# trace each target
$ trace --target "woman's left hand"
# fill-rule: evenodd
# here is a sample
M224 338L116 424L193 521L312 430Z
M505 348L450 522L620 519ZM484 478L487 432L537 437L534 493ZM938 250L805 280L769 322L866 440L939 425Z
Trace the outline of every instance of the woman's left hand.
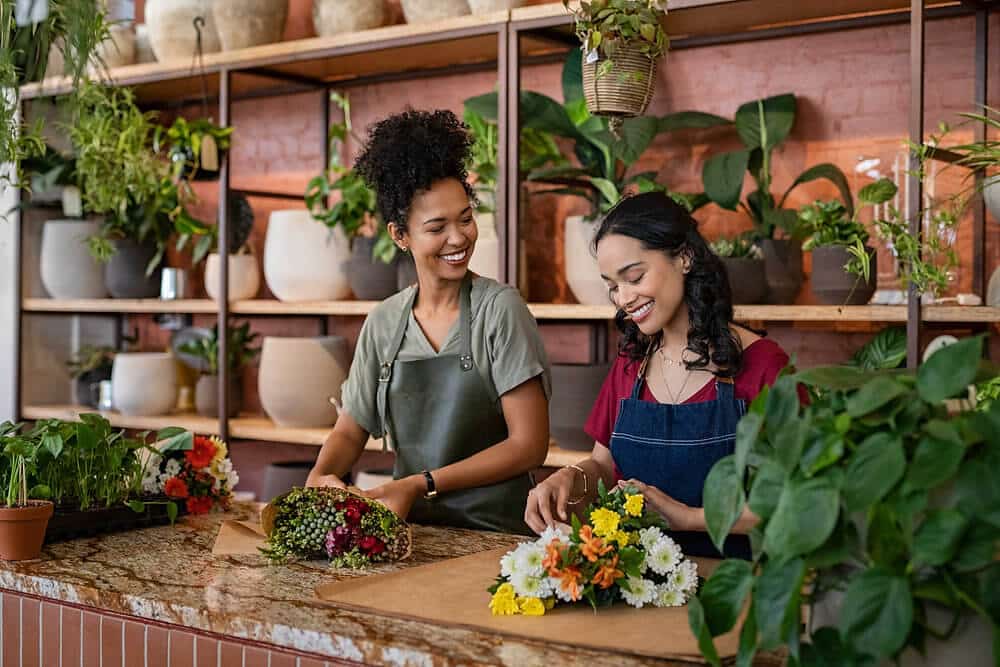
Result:
M699 526L697 520L698 510L676 500L656 487L644 483L636 479L618 481L618 491L627 486L631 486L644 496L645 500L649 507L657 512L665 518L671 530L685 531L690 530L705 530L704 526Z
M422 476L410 476L401 479L388 482L365 492L366 497L378 500L394 512L401 518L405 520L414 502L423 495L427 483Z

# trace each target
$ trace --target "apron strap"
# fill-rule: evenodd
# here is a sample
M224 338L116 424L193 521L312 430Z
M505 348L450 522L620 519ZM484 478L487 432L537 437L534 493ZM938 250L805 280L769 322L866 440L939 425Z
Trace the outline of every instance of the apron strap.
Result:
M462 371L471 371L474 367L471 346L471 275L467 271L460 290L460 316L459 320L460 346L460 366Z
M654 352L651 345L650 348L640 365L636 379L633 385L632 391L630 396L632 400L640 400L642 387L645 381L645 374L648 363L651 357Z
M387 356L380 364L376 399L378 416L382 431L383 453L389 449L388 408L388 391L392 376L392 368L402 344L410 315L417 296L417 290L415 287L412 294L408 299L389 347Z
M734 400L735 396L735 382L733 378L727 377L716 376L716 384L717 398L725 400Z

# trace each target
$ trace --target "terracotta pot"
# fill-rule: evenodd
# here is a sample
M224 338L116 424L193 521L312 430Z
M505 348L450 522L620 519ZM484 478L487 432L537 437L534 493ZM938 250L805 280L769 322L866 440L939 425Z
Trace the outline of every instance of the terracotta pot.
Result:
M288 0L214 0L212 11L223 51L228 51L273 43L281 41L288 12Z
M768 289L765 273L765 262L759 259L747 258L720 258L726 270L732 294L732 301L733 305L760 304L765 301Z
M478 237L473 254L469 263L469 270L479 275L497 280L499 275L499 243L496 232L494 214L490 213L476 214L476 219L478 230Z
M248 254L230 255L228 259L228 296L230 302L253 299L257 296L260 285L260 270L256 257ZM204 281L206 291L209 297L215 301L219 301L221 264L218 253L211 253L206 260Z
M29 500L26 507L0 507L0 560L15 561L36 559L40 556L48 522L54 511L53 502L37 500Z
M40 257L40 271L42 283L50 297L57 299L94 299L108 297L108 291L105 285L104 268L93 258L88 249L87 238L98 233L100 226L99 222L64 220L47 221L43 226Z
M484 14L513 9L523 6L525 0L467 0L472 14Z
M862 276L858 276L847 272L844 267L852 257L844 246L825 246L812 249L812 291L820 302L830 305L866 305L876 290L877 256L872 248L867 249L871 264L869 281L865 282Z
M198 414L207 417L219 417L218 394L218 376L202 375L195 386L195 407ZM228 418L236 417L242 409L242 386L238 379L232 377L229 384L228 405Z
M577 365L561 364L553 364L551 368L552 378L552 398L549 404L550 427L552 436L561 448L587 452L593 448L594 441L582 430L610 369L610 364Z
M567 284L579 303L587 305L606 305L610 304L608 288L601 278L595 255L592 250L593 238L597 228L596 222L589 221L584 216L571 216L566 219L565 226L564 248Z
M201 29L201 45L203 54L221 51L221 45L212 10L213 0L147 0L145 4L145 19L149 34L150 44L158 61L182 60L190 63L196 52L198 32L194 25L194 18L201 16L206 23Z
M350 364L350 357L347 341L342 337L331 336L316 338L267 337L263 340L258 381L258 387L261 405L269 417L281 427L322 427L332 425L337 418L337 411L330 399L340 400L341 386L346 379Z
M265 242L264 259L264 275L269 288L280 301L291 302L337 300L348 298L350 287L343 265L350 254L349 243L340 226L331 230L316 220L306 210L282 210L271 213Z
M170 353L118 353L115 358L112 373L112 398L114 409L127 416L155 416L168 414L176 405L178 393L175 360Z
M799 242L786 239L764 239L760 244L764 257L765 272L768 290L766 300L768 304L784 305L793 304L801 288L803 277L802 248Z
M362 300L383 300L397 291L397 268L398 258L388 264L372 256L372 251L377 239L357 236L353 239L350 259L345 264L345 269L347 273L351 289L357 299Z
M157 267L151 275L146 275L147 266L156 254L157 250L154 244L149 242L141 244L125 239L114 241L115 252L105 266L105 283L108 291L113 298L122 298L137 299L158 297L160 293L162 267Z
M470 10L467 0L399 0L407 23L413 23L432 22L469 14Z
M354 32L379 27L385 24L387 14L385 0L313 0L313 17L314 27L317 34L324 37L342 33Z

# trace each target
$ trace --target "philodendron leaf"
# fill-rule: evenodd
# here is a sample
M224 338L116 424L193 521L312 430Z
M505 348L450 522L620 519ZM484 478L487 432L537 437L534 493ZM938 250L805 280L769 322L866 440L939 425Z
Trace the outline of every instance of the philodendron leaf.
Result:
M902 443L897 434L886 432L878 432L868 437L861 443L850 457L844 477L843 493L848 512L863 510L885 497L901 478L905 470L906 462Z
M794 376L797 381L808 386L820 389L838 391L857 389L873 378L872 374L859 369L845 366L822 366L800 371Z
M721 667L721 663L705 618L704 610L697 596L693 596L688 602L688 614L689 626L693 635L698 639L698 645L703 657L714 667Z
M655 138L658 131L658 120L654 117L647 117L627 118L623 123L620 132L620 139L611 144L612 151L615 157L620 160L626 165L631 165L638 161L639 157L643 154Z
M889 179L883 178L864 187L859 191L858 198L859 203L866 205L875 205L884 203L890 200L896 195L898 188L894 182Z
M968 520L959 511L952 509L943 509L929 512L923 523L919 527L914 537L913 548L914 564L939 566L951 560L968 525Z
M965 453L965 447L963 443L950 440L941 440L925 435L918 443L906 473L905 488L915 490L930 489L952 478L957 471Z
M820 477L807 480L791 480L785 484L777 506L765 529L764 551L771 557L781 562L805 554L822 545L830 535L835 527L839 511L838 492L829 479Z
M787 478L787 473L781 466L770 460L765 460L758 468L752 484L748 500L748 506L757 516L766 521L776 510Z
M760 574L754 583L754 603L756 615L756 623L761 634L760 645L763 650L773 649L780 645L791 629L796 628L799 622L801 588L806 572L805 561L800 558L795 558L783 563L769 558L761 568Z
M849 184L846 177L839 167L831 163L822 163L808 169L798 176L782 197L778 205L781 209L789 193L800 184L822 179L827 180L836 186L849 216L854 216L854 207Z
M863 572L853 580L847 590L840 618L840 629L847 643L862 652L885 658L895 654L905 643L913 621L913 603L908 580L887 570L876 567Z
M982 355L983 340L981 336L967 338L939 350L919 367L917 375L917 386L919 394L926 402L934 404L965 393L968 386L975 381L979 361Z
M755 413L748 413L739 420L736 431L736 441L734 455L734 463L736 472L739 476L744 473L748 456L759 436L764 420L762 415Z
M880 376L873 379L848 398L846 407L849 415L853 417L860 417L873 413L898 397L910 391L890 376Z
M745 146L750 149L758 148L771 149L783 142L787 137L795 123L796 101L794 94L784 94L746 103L739 107L735 116L736 129Z
M740 197L750 155L749 151L741 150L712 156L704 163L702 176L706 195L718 205L729 210L736 210Z
M720 564L701 588L699 596L704 609L705 620L713 637L724 634L733 628L739 616L754 579L750 562L740 559L727 559Z
M659 118L659 126L658 130L660 133L686 129L701 129L720 126L731 125L732 121L723 117L708 113L695 111L682 111L665 115Z
M707 531L716 547L721 551L726 537L742 511L745 501L743 487L742 475L737 474L733 455L729 455L716 462L706 478L704 486L704 509Z

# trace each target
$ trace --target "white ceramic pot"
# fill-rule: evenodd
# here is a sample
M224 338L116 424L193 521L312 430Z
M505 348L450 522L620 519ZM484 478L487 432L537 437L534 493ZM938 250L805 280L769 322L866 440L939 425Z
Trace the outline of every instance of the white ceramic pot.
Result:
M469 14L470 10L467 0L399 0L407 23L412 23L432 22Z
M986 206L996 222L1000 224L1000 176L996 176L986 182L983 187L983 195Z
M132 23L118 23L109 26L109 38L100 44L97 50L97 55L108 68L122 67L136 63L137 59L137 53L136 34Z
M524 5L524 0L467 0L472 14L484 14L518 8Z
M122 414L130 416L152 416L168 414L176 405L178 390L176 367L174 357L169 353L118 353L115 357L112 373L112 397L114 408Z
M582 216L571 216L566 219L565 226L564 248L567 282L573 294L582 305L606 305L610 304L607 286L601 278L596 259L592 251L592 241L597 228L597 223L588 220Z
M476 214L477 227L479 233L474 252L469 264L469 270L482 276L497 280L499 275L499 244L495 228L495 219L492 213Z
M332 336L316 338L300 338L266 337L263 342L258 379L258 388L261 405L269 417L281 427L322 427L332 425L337 418L337 411L330 399L340 400L342 383L346 380L350 364L350 358L347 341L343 337Z
M321 36L329 36L341 33L352 32L374 28L384 25L386 18L386 11L385 0L313 0L313 19L315 31Z
M288 0L214 0L213 13L222 48L226 51L273 43L281 41L288 12Z
M202 38L202 53L220 52L221 46L212 10L213 0L147 0L145 7L145 19L149 34L150 44L158 61L184 60L189 63L195 54L197 41L197 32L194 25L194 18L200 16L206 21L201 30Z
M1000 266L993 273L989 281L987 290L986 305L992 307L1000 307Z
M156 57L151 45L148 26L145 23L136 25L136 63L145 63L156 62Z
M40 270L42 283L50 297L57 299L85 299L104 298L108 296L104 276L104 267L93 259L88 249L87 238L98 233L100 223L91 221L53 220L43 225L40 258Z
M306 210L282 210L271 213L265 242L264 259L264 276L269 288L279 300L287 302L320 301L346 299L350 292L349 283L343 265L350 256L350 245L340 226L331 230L316 220Z
M256 298L260 285L260 270L256 257L248 254L229 255L228 266L228 297L230 302ZM219 301L220 288L220 274L221 264L218 253L213 253L208 255L206 262L204 281L206 291L212 300Z

